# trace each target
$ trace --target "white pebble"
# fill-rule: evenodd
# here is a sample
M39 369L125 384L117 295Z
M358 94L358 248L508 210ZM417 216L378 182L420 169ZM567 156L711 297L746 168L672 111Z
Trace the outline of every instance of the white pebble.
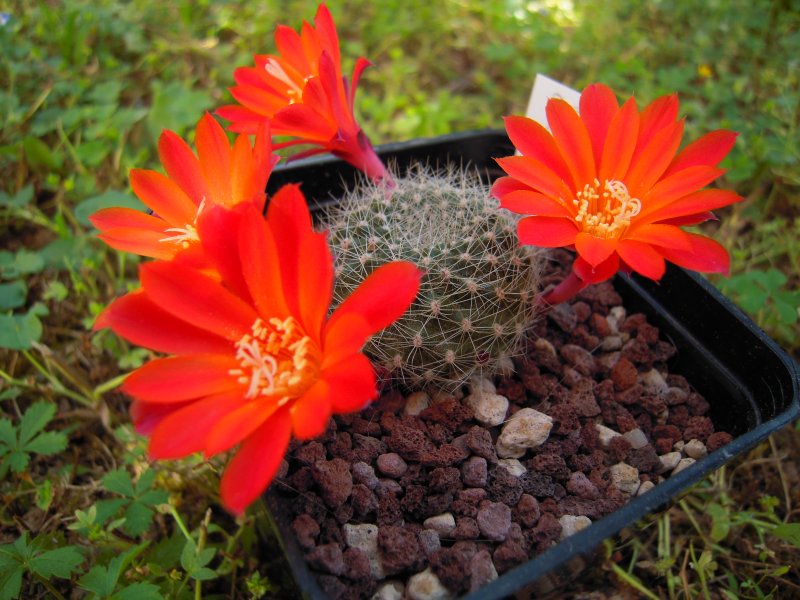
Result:
M650 370L640 374L639 378L642 384L653 391L659 393L666 393L669 387L661 373L654 368Z
M673 451L679 452L683 452L685 446L685 442L682 440L677 440L673 445Z
M618 437L622 434L602 424L596 423L595 426L597 430L598 434L598 438L600 443L602 447L607 448L613 438Z
M404 586L402 582L395 580L389 580L381 585L371 598L371 600L401 600L404 592Z
M558 520L562 527L561 536L562 540L586 528L592 524L592 520L585 516L563 515Z
M403 410L404 414L412 416L417 416L430 405L430 396L425 392L420 391L410 394L407 398Z
M487 393L494 394L496 393L496 388L493 382L487 378L483 377L473 377L470 381L469 385L470 393L473 394Z
M630 444L633 449L639 449L645 446L649 443L647 438L643 431L639 428L637 428L627 432L622 435Z
M623 344L621 336L614 334L604 337L601 345L601 349L606 352L620 350Z
M661 464L660 468L658 470L659 473L669 472L675 468L682 458L682 453L674 451L659 456L659 460Z
M362 551L366 555L369 562L371 575L376 579L381 579L386 575L380 560L377 541L378 537L378 529L377 525L371 524L344 524L343 529L345 541L348 546L356 548Z
M430 517L424 520L423 525L424 529L430 529L436 531L440 537L446 537L456 528L456 524L454 516L448 512Z
M695 459L686 457L680 460L676 466L673 470L673 475L678 473L694 464L696 461Z
M693 439L685 444L683 451L687 457L692 458L698 460L703 457L707 455L707 449L705 445L699 439Z
M640 496L645 493L651 490L655 487L655 483L649 480L648 481L642 482L637 492L637 496Z
M499 459L497 464L503 467L512 475L516 477L519 477L524 474L527 470L518 459L514 458L506 458L504 459Z
M504 458L521 458L529 448L537 447L544 443L548 438L554 422L551 417L532 408L523 408L518 411L506 422L496 443L496 450L499 457Z
M629 495L634 495L637 491L640 485L639 474L638 470L634 467L623 462L610 466L610 471L611 481L614 486L621 491Z
M480 392L471 394L464 399L464 403L472 408L477 421L487 426L495 426L500 424L505 420L509 404L508 398L498 394L480 391Z
M555 349L551 342L543 338L538 338L534 343L535 349L546 352L554 356L558 356Z
M431 569L427 568L426 570L416 574L409 578L406 590L407 596L412 600L450 600L452 596L447 588L441 582Z

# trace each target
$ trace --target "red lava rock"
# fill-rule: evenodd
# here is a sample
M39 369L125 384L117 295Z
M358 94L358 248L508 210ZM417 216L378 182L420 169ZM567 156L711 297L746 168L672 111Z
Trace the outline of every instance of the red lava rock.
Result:
M528 556L524 549L516 542L508 540L498 546L492 555L494 565L499 575L522 563L528 560Z
M377 542L382 565L387 575L395 575L406 571L415 572L423 569L425 564L425 556L418 542L417 535L405 527L388 525L379 527Z
M343 559L345 567L344 575L349 579L354 580L364 580L370 578L371 574L369 560L366 554L358 548L351 547L345 550L343 554Z
M461 469L461 480L465 486L472 487L476 487L480 488L486 485L488 477L488 466L485 458L478 456L473 456L463 463Z
M707 414L710 408L710 405L707 400L697 393L689 393L686 399L686 404L689 409L691 415L696 416L702 416Z
M611 334L611 329L608 323L606 316L596 312L590 316L589 322L592 329L601 337L605 337Z
M652 445L648 444L640 448L633 449L629 452L625 462L634 467L641 473L653 472L660 467L660 463L658 455L655 449Z
M456 518L456 528L451 532L450 537L457 540L474 540L481 534L476 520L471 517L463 516Z
M420 456L419 461L424 466L440 467L451 466L459 463L466 459L469 455L468 449L458 447L452 444L445 444L431 451L425 452Z
M543 512L537 524L533 530L533 539L539 548L547 549L552 543L558 539L561 533L562 529L557 517L553 514L548 512Z
M684 405L679 405L670 408L669 414L667 420L668 424L674 425L678 428L685 428L689 419L689 409Z
M604 307L620 305L622 302L622 298L616 291L610 281L606 281L601 283L585 287L581 291L578 295L579 298L588 302L593 305L606 306Z
M534 396L539 399L543 399L547 398L551 395L554 388L558 386L558 380L551 375L546 375L539 374L535 375L522 375L522 382L526 390L530 392Z
M626 457L631 449L631 444L627 439L621 436L616 436L611 439L609 443L608 450L615 462L623 461Z
M506 539L511 523L511 510L506 504L490 502L478 511L476 519L481 535L485 538L494 541L501 541Z
M520 499L512 511L513 520L528 528L533 527L540 517L541 512L538 500L532 495L526 493L521 495Z
M370 437L354 433L351 437L353 442L353 450L352 459L354 462L361 461L370 464L381 454L386 453L388 449L385 443L379 439L374 437Z
M442 424L452 431L455 431L462 422L466 420L471 420L474 416L473 409L454 398L449 398L423 410L419 415L424 421Z
M654 448L659 455L665 454L672 451L674 443L670 438L657 438L653 443Z
M488 497L485 489L479 488L467 488L457 492L452 508L455 514L474 518L477 514L479 503Z
M405 405L405 397L398 389L390 389L383 393L380 397L373 405L374 408L386 413L399 413Z
M570 474L570 470L567 466L563 457L556 454L539 454L528 461L527 466L531 471L548 475L557 480L566 480Z
M378 484L378 479L372 466L362 461L358 461L353 464L351 468L354 482L363 484L371 490L375 490Z
M352 598L351 593L351 588L338 578L338 577L330 575L321 574L317 576L317 580L324 591L327 598L334 600L344 600L347 598Z
M312 441L299 447L294 454L294 458L300 463L304 465L310 466L319 461L324 460L327 458L325 449L323 445L316 441Z
M560 348L559 352L566 362L573 366L579 373L587 376L592 375L596 369L595 360L592 354L584 348L574 344L566 344Z
M390 436L386 439L386 443L389 449L407 460L419 462L424 454L430 451L431 445L429 441L422 431L401 425L396 425L393 429Z
M334 575L341 575L344 571L344 565L343 554L340 547L335 542L315 547L306 555L306 559L313 568Z
M576 471L571 474L566 484L566 488L569 493L584 499L595 499L599 497L600 493L596 486L589 479L582 471Z
M333 441L327 447L332 457L336 457L341 458L349 462L352 457L352 442L351 435L345 431L343 432L337 432Z
M621 357L614 366L611 371L611 377L616 389L622 391L630 388L637 383L638 377L638 371L634 364L625 357Z
M291 526L292 531L301 547L307 550L315 546L317 537L319 536L320 530L318 523L308 514L301 514L292 521Z
M578 322L578 317L573 305L565 302L562 302L550 308L546 316L563 331L569 333L573 331Z
M677 353L676 347L671 343L660 340L652 347L651 361L656 362L666 362Z
M566 402L556 404L548 409L546 413L554 419L553 428L552 433L556 433L564 435L576 430L580 427L580 423L579 416L571 403Z
M646 324L646 316L642 313L634 313L627 316L624 321L620 325L618 330L632 334L637 332L639 328Z
M636 364L649 364L652 360L652 353L649 345L640 339L634 338L624 344L621 352L623 357Z
M400 478L408 469L408 465L398 453L386 453L378 456L376 461L378 469L382 474L392 478Z
M725 432L715 432L709 436L706 442L706 446L709 453L714 451L727 444L731 442L733 438L729 433Z
M584 450L591 451L599 447L599 433L594 422L588 420L581 428L580 434L581 446Z
M522 403L526 401L525 387L520 380L505 377L501 379L496 386L497 393L507 398L512 403Z
M441 582L453 592L460 594L466 591L470 580L464 575L470 572L470 565L472 559L478 551L475 543L466 541L458 541L450 548L443 548L430 556L430 564L431 568Z
M518 501L523 491L520 479L509 473L504 467L496 466L489 470L489 482L485 488L490 498L497 502L501 502L509 506L514 506Z
M477 456L482 457L488 461L493 463L497 462L496 450L490 432L486 429L479 426L474 426L466 433L466 446Z
M362 484L355 484L351 493L351 501L354 512L361 520L378 510L378 499L374 492L366 486Z
M595 500L573 496L567 496L559 501L558 506L558 512L553 514L580 516L586 516L593 520L600 518L602 516L601 505Z
M321 496L327 505L333 508L340 506L348 499L352 490L353 482L349 464L340 458L335 458L330 461L319 461L315 463L312 469L312 474L319 488Z
M378 437L383 433L379 423L371 420L367 420L363 418L355 418L351 426L350 426L352 433L356 433L367 436Z
M594 389L594 382L590 379L586 378L581 380L572 387L568 396L569 403L573 408L577 416L584 417L593 417L600 414L600 408L595 398Z
M659 332L658 328L646 322L638 326L637 338L640 339L646 343L652 345L659 341Z
M388 525L399 524L403 522L403 511L400 502L396 496L392 494L386 494L378 498L378 503L377 516L376 521L378 525Z
M302 467L288 477L288 482L291 487L299 492L308 492L314 487L314 479L311 467Z
M667 403L662 398L655 396L644 396L641 401L640 406L650 414L656 417L660 416L667 409Z
M533 472L529 470L518 478L521 489L526 493L539 498L550 497L555 494L555 485L550 476L544 474Z
M694 416L688 419L686 427L683 433L683 439L688 442L692 439L697 439L705 443L710 435L714 432L714 425L708 417Z
M470 574L469 592L475 592L494 578L496 570L492 561L491 555L485 548L475 553L470 560L469 566L466 572Z
M434 469L430 474L430 490L436 492L444 492L448 491L454 493L463 487L461 481L461 474L460 470L454 467L440 467Z

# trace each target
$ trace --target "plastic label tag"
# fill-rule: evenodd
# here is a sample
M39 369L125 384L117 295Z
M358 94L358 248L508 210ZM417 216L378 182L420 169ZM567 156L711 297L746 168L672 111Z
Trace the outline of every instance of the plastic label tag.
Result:
M579 110L580 93L573 89L540 73L536 75L529 101L526 115L536 121L549 130L547 122L545 107L549 98L560 98L566 101L577 111Z

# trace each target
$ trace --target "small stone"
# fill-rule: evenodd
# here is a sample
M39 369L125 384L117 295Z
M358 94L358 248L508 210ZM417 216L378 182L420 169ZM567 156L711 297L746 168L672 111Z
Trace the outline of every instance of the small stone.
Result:
M504 426L498 439L496 446L498 456L505 458L518 458L523 456L527 449L539 446L546 441L553 426L553 419L547 415L528 407L521 409L514 414Z
M560 353L563 359L577 371L583 375L588 376L592 374L595 370L595 360L592 354L587 350L575 344L564 344L560 349Z
M673 445L673 451L679 452L682 453L685 446L685 442L682 440L677 440Z
M496 453L490 432L486 429L477 425L470 428L466 435L465 440L467 448L476 455L484 458L490 462L494 462L498 459Z
M641 383L650 391L662 394L668 392L669 386L660 372L654 368L641 374L640 379Z
M473 409L475 418L477 421L486 426L496 426L500 424L505 420L509 405L508 399L498 394L480 391L467 396L464 400L465 404Z
M695 459L687 457L680 460L673 470L673 475L678 473L687 468L693 465L696 461Z
M610 352L620 350L623 345L622 337L616 334L612 334L607 336L603 338L601 345L601 349L606 352Z
M393 525L386 525L379 528L377 538L377 543L382 564L386 573L390 575L408 571L412 572L422 567L426 563L425 556L420 546L416 533L406 527Z
M507 537L511 523L511 510L507 505L500 503L490 502L483 508L479 510L476 518L480 532L484 538L494 541L502 541Z
M447 537L456 528L456 522L454 516L449 512L430 517L424 520L423 525L424 528L436 531L440 537Z
M488 474L488 466L485 458L477 456L471 456L461 467L461 479L464 485L468 487L474 487L481 488L486 486Z
M636 428L627 432L623 434L623 438L625 438L630 444L633 449L639 449L647 445L649 442L646 435L644 433L640 428Z
M506 469L511 475L515 477L519 477L527 471L525 467L518 459L514 458L506 458L504 459L499 459L498 464Z
M350 547L359 549L366 555L370 566L370 572L373 578L382 580L385 576L385 572L381 563L378 551L378 527L373 524L345 524L342 528L346 545Z
M613 438L621 436L622 434L604 425L600 424L595 424L598 434L598 440L603 448L607 448Z
M328 506L335 508L342 505L349 498L353 485L353 480L349 463L340 458L335 458L329 461L319 461L314 464L312 470L313 476L319 487L321 496Z
M672 470L675 468L682 458L681 452L673 451L659 456L660 468L658 469L658 473L664 473Z
M397 453L386 453L377 457L377 465L380 472L385 475L396 479L402 476L407 471L408 466L405 460Z
M562 302L551 307L547 314L548 317L564 332L569 333L573 331L577 325L578 319L577 315L572 304L566 302Z
M595 499L599 497L599 491L595 484L591 482L583 472L577 471L571 474L566 484L566 488L569 493L585 499Z
M625 463L621 462L609 467L611 482L614 486L625 494L634 495L640 486L639 473L637 469Z
M456 528L451 534L451 538L459 540L475 540L480 534L480 529L475 519L466 516L457 518Z
M592 524L592 520L585 516L563 515L558 520L561 525L561 538L562 540L586 528Z
M612 332L619 332L619 326L625 321L626 317L626 309L621 306L613 306L609 311L607 318L607 320Z
M378 481L375 491L379 497L387 494L399 495L403 490L402 486L395 480L387 478L380 478Z
M362 551L356 548L348 548L343 552L344 570L344 576L354 581L371 579L371 570L368 558Z
M443 585L430 568L425 569L425 570L410 577L405 591L408 597L412 600L450 600L452 596L448 589Z
M395 580L390 580L383 583L373 595L370 600L402 600L404 594L405 588L402 582Z
M655 487L655 482L647 480L649 481L642 482L637 493L637 497L651 490Z
M729 433L725 432L715 432L709 436L706 444L708 452L712 452L727 444L731 442L733 438Z
M621 391L629 389L637 382L638 372L634 364L625 357L621 357L614 366L611 371L611 377L617 390Z
M338 576L343 574L345 566L343 558L343 554L337 543L329 543L315 547L306 555L306 559L313 569Z
M485 377L474 377L470 379L469 384L470 394L476 394L487 393L492 394L497 393L496 387L492 381Z
M359 483L364 485L371 490L375 490L378 485L378 479L372 466L362 461L357 461L352 466L352 474L355 483Z
M470 561L470 567L469 571L470 575L469 593L474 592L493 580L497 579L498 575L497 571L492 561L491 556L488 550L482 549L473 556Z
M705 444L697 439L693 439L685 444L683 451L687 457L697 460L707 455L707 449Z
M430 406L430 397L427 393L419 391L421 392L414 392L407 397L403 409L403 413L407 415L416 416L420 414L424 410Z
M541 514L540 506L537 499L529 494L522 494L514 510L514 516L517 521L524 526L529 528L534 526L539 519Z
M430 557L431 554L441 549L441 542L439 533L433 529L424 529L418 533L418 539L421 547L426 557Z
M291 528L300 546L307 550L311 549L315 546L320 530L318 523L309 514L300 514L291 524Z

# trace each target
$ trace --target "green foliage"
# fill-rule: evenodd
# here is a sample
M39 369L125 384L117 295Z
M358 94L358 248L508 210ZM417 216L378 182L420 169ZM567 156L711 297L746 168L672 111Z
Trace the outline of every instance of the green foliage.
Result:
M64 433L56 431L43 431L55 415L56 407L52 403L40 401L33 404L27 409L16 427L9 419L0 418L0 480L6 477L9 469L16 473L21 473L26 470L32 453L47 456L55 454L65 449L67 445L67 437Z
M148 544L144 543L133 547L110 560L107 566L96 565L80 578L78 582L79 587L91 593L90 598L100 600L160 600L164 597L160 594L158 586L150 583L135 583L128 585L120 584L119 579L125 569L130 565L133 560L145 550Z
M105 510L115 514L122 510L125 520L122 528L128 534L135 537L145 532L151 524L156 506L167 501L168 495L165 491L152 489L156 475L156 471L149 469L143 472L135 483L128 472L124 469L117 469L107 473L102 480L102 484L107 491L120 495L123 498L102 501L98 502L98 511Z
M27 572L40 581L46 582L53 577L64 579L69 579L71 575L84 560L79 550L74 546L64 546L53 549L46 549L44 536L40 536L29 542L27 531L23 533L13 544L0 545L0 600L9 600L19 597L23 576Z
M497 211L497 203L475 173L460 171L434 176L421 170L398 180L390 198L386 195L384 186L365 183L329 212L330 243L336 257L337 278L334 287L334 303L341 303L374 269L393 260L410 260L424 271L418 295L407 312L368 342L365 349L389 375L415 386L433 384L454 389L476 373L492 374L502 361L517 353L519 343L534 317L531 291L537 289L540 266L535 252L518 244L515 222L507 213Z

